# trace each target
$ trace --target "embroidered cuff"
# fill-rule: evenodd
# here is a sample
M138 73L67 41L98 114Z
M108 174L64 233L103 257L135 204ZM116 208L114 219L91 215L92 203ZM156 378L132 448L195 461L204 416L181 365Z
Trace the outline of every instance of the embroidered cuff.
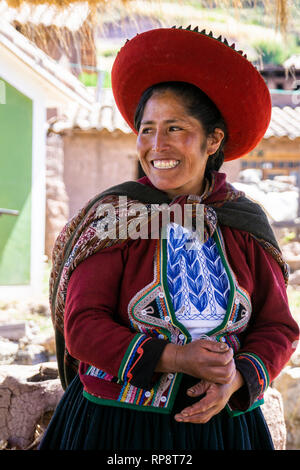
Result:
M246 384L235 393L232 396L229 401L229 404L232 409L238 409L242 411L245 411L252 407L255 401L259 400L263 395L269 384L269 377L265 366L259 357L253 353L240 353L235 357L236 368L242 375Z
M124 382L130 382L131 385L148 390L152 388L155 382L155 368L164 348L167 343L167 341L155 338L142 334L137 334L131 342L124 356L118 372L118 378Z

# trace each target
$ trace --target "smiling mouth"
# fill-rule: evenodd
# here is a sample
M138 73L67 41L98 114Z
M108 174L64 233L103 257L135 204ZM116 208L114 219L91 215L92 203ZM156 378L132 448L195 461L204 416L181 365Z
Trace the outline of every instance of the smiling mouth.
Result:
M169 160L163 159L165 160L154 160L151 162L154 168L159 169L170 169L174 168L178 166L180 162L179 160Z

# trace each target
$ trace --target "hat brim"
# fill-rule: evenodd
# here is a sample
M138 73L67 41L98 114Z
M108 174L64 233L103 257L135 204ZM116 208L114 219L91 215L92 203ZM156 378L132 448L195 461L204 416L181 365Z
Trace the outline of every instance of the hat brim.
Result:
M242 54L220 41L210 36L189 30L166 28L151 30L136 36L124 45L117 56L112 69L112 89L117 106L124 119L135 133L134 122L134 115L141 96L146 89L155 84L168 81L180 81L194 84L207 94L219 109L226 123L228 131L228 139L224 149L225 160L229 161L240 157L250 152L259 142L263 137L268 127L271 116L271 100L269 91L261 75L256 69Z

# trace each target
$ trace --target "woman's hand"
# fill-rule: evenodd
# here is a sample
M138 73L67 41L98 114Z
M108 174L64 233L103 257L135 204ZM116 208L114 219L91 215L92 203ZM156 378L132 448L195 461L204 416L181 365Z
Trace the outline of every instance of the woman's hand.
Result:
M204 379L210 382L221 384L225 384L231 382L235 373L235 364L233 358L233 350L226 344L204 339L199 339L187 344L183 346L175 345L170 343L166 346L155 370L159 372L181 372L194 377Z
M236 371L233 379L230 383L222 384L218 384L203 380L186 391L192 397L196 397L205 393L204 397L194 404L184 409L174 417L177 422L202 423L207 423L212 417L220 412L225 406L229 400L232 394L242 386L244 382L240 373Z

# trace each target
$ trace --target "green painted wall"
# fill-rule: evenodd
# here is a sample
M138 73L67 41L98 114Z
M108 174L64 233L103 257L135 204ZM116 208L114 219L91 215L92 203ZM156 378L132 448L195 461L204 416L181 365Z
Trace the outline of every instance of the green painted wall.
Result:
M0 77L2 92L2 99L0 99L0 208L19 210L19 216L12 216L4 215L0 216L0 285L24 285L30 283L31 233L31 196L32 174L32 120L33 116L32 101L6 82ZM3 82L5 87L5 96L3 96Z

